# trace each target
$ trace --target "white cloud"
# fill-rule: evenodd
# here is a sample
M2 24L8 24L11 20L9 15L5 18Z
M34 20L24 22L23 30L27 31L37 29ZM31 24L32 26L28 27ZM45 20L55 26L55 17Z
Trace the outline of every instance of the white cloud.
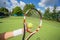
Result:
M23 9L26 4L23 2L21 0L19 4L17 0L10 0L10 2L6 1L6 5L3 7L7 6L6 7L9 11L13 11L11 10L17 6L21 7L22 11Z
M46 9L47 9L49 6L51 13L54 8L54 5L58 5L60 3L59 0L42 0L38 3L39 7L42 7ZM57 6L56 10L59 11L60 10L60 6Z
M58 9L56 10L60 10L60 6L56 8Z
M22 11L23 9L26 4L27 3L25 3L22 1L21 0L19 4L17 0L10 0L12 5L11 8L13 8L17 6L21 7Z
M10 2L6 1L6 7L10 7Z
M44 8L47 9L49 7L51 12L53 11L54 7L53 6L50 6ZM56 8L56 11L59 11L60 10L60 6Z
M9 0L0 0L0 7L4 7L8 9L10 12L10 2L7 1Z
M38 12L39 10L43 13L45 12L39 8L37 8Z
M45 0L40 0L42 1L38 3L39 7L44 7L45 6L44 2L45 4Z
M17 6L21 7L22 11L23 9L26 4L27 3L25 3L22 1L18 2L17 0L10 0L10 2L7 0L0 0L0 7L6 7L9 11L13 11L11 10Z
M13 8L17 6L20 6L18 2L16 1L18 0L10 0L13 7Z
M49 6L44 8L47 9L49 7L51 12L53 11L54 7L50 6Z
M40 10L40 8L37 8L37 10Z
M0 0L0 7L6 7L6 1L8 0Z
M23 9L26 4L27 3L25 3L21 1L20 2L20 6L22 10L23 10Z
M54 6L56 3L56 5L60 3L57 2L60 0L40 0L42 1L37 4L41 7L50 6Z

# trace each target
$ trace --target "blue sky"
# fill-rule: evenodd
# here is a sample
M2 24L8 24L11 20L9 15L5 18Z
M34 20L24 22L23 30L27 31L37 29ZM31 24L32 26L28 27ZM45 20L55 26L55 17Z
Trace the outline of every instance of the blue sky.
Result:
M57 10L60 10L60 0L0 0L0 7L5 7L9 9L11 11L14 7L18 6L21 7L22 11L24 7L26 4L31 4L31 3L35 5L36 9L41 10L41 12L44 12L46 8L48 8L49 6L50 10L53 10L53 7L56 3L57 7ZM3 3L6 2L6 4Z

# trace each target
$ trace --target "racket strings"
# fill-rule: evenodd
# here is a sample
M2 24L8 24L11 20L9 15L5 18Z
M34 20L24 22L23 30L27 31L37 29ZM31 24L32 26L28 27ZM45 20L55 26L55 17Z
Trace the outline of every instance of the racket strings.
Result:
M35 31L39 31L40 26L39 28L37 28L39 25L38 26L39 22L39 15L37 11L33 10L30 11L31 16L26 18L26 22L30 22L34 24L35 26L34 25L35 28L31 29L34 31L26 30L28 31L26 32L33 33L31 32ZM36 21L37 21L37 23L33 22ZM30 12L26 13L28 14ZM32 20L32 18L33 18L33 19ZM36 24L37 24L37 25L36 26ZM27 29L28 29L28 28L27 27ZM34 29L36 30L33 30ZM26 15L26 16L27 16L27 15Z
M29 31L27 27L27 30L27 32L29 32L30 33L26 39L27 40L29 40L30 37L37 32L38 32L41 27L41 25L39 21L42 19L42 15L41 17L40 12L38 12L38 11L34 9L35 10L29 10L31 11L28 10L25 15L24 22L26 24L25 28L26 27L28 22L30 22L34 24L33 28L30 30ZM28 13L29 15L27 15ZM29 14L29 13L30 13L31 14ZM38 26L38 24L39 24L39 25Z

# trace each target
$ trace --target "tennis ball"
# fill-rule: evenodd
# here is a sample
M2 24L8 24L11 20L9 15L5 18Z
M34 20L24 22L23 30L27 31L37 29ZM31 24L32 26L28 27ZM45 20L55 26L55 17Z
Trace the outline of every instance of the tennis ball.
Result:
M32 23L28 23L27 26L30 30L33 26L33 24Z

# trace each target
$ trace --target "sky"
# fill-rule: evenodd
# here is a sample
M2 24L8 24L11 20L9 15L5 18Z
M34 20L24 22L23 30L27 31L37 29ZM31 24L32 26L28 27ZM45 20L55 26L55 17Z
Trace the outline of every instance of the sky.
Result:
M6 7L9 11L13 11L11 10L17 6L21 7L22 11L24 7L26 4L34 4L37 10L42 10L40 11L44 13L45 9L47 9L49 7L52 12L53 8L53 6L56 5L57 6L57 10L60 10L60 0L0 0L0 7Z

